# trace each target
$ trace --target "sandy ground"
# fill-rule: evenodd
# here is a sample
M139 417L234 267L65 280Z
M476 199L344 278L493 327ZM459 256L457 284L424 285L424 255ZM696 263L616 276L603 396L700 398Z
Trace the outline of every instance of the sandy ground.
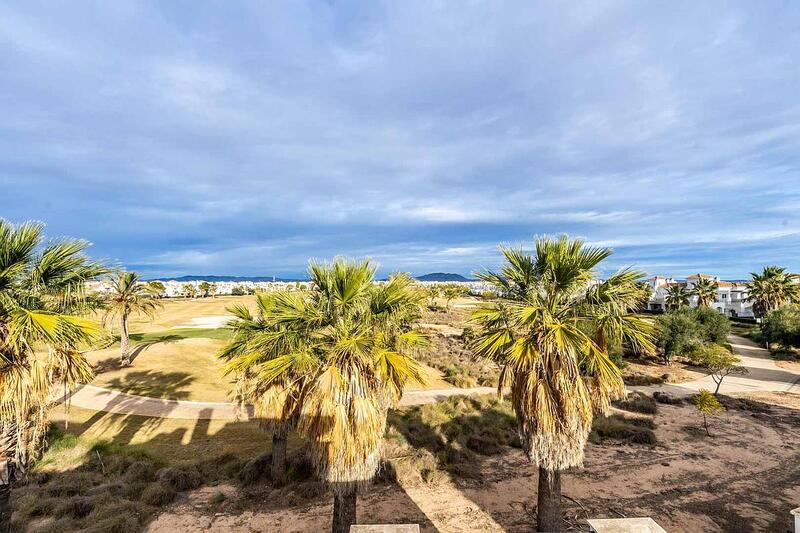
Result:
M696 380L705 377L707 373L698 368L690 366L680 362L674 361L669 365L655 364L646 364L631 360L626 360L626 366L622 370L623 376L627 376L644 375L659 378L667 374L667 383L682 383Z
M653 446L619 444L587 446L585 468L563 475L563 494L580 502L579 506L565 499L565 515L574 527L588 517L651 516L670 532L785 532L790 526L789 510L798 505L800 492L800 396L784 393L752 393L746 396L751 401L734 406L711 421L712 437L706 437L700 428L700 419L693 406L659 406L656 431L660 444ZM480 466L484 476L479 482L448 478L431 484L376 484L359 502L359 522L366 523L417 522L427 532L529 531L533 522L536 498L536 472L520 451L509 448L500 455L486 457ZM328 528L331 513L330 496L287 495L263 486L247 495L235 487L204 487L178 502L149 525L150 532L195 531L277 531L288 532L323 531ZM208 499L219 490L228 496L222 504L211 504Z

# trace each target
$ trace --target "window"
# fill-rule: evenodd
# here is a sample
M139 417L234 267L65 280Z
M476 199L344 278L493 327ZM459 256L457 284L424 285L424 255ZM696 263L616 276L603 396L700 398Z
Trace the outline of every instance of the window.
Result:
M721 296L722 299L726 299L727 298L727 294L723 293Z

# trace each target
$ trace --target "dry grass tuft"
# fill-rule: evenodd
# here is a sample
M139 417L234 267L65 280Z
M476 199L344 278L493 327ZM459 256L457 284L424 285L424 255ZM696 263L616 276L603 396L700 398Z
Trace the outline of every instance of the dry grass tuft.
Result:
M657 411L657 405L655 399L640 392L630 392L626 398L612 403L616 407L627 411L648 414L655 414Z
M597 416L594 420L592 430L589 437L589 441L594 444L602 444L605 440L622 441L637 444L648 444L652 445L657 443L657 439L653 431L655 425L652 419L643 417L629 417L614 414L610 416Z

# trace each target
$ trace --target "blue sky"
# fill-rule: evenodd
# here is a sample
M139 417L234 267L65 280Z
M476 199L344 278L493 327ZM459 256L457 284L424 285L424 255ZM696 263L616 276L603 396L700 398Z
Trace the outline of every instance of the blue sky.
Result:
M0 216L16 222L33 218L47 222L49 234L83 237L93 242L92 254L154 276L190 274L293 275L303 273L308 257L370 256L388 270L468 272L498 263L497 245L530 243L535 235L567 233L616 249L606 268L635 265L653 274L687 275L702 270L735 279L772 262L800 271L800 3L794 2L380 2L114 2L3 2L0 6Z

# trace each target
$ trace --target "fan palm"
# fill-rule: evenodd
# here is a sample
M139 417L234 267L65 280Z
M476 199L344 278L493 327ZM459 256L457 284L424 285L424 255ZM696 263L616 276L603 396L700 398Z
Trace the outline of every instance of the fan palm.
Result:
M747 285L749 293L748 299L754 302L754 310L757 316L763 316L787 303L798 299L800 295L800 279L798 275L787 272L785 268L776 266L765 266L761 274L751 273L751 280Z
M473 345L476 353L498 363L502 369L498 393L509 387L520 434L529 459L539 467L538 530L545 531L561 529L560 498L560 471L582 464L584 447L590 431L594 413L607 411L611 401L625 393L619 370L609 358L609 348L627 343L638 350L652 350L652 324L631 313L641 300L640 272L623 269L602 282L594 277L593 270L611 253L610 249L587 247L581 240L559 239L544 238L536 240L536 252L533 256L521 250L501 249L506 263L498 273L486 272L477 274L479 278L496 286L504 298L475 312L473 318L481 327Z
M698 307L710 307L716 298L719 285L717 281L711 278L703 277L698 274L698 280L693 286L691 293L698 298L697 303Z
M135 272L123 271L114 274L111 279L112 288L106 300L106 312L105 319L120 319L120 343L121 349L120 362L122 366L130 366L129 334L128 323L131 314L141 314L147 316L152 316L160 305L153 297L153 293L147 284L143 283L139 275Z
M273 293L259 310L265 324L264 333L246 349L231 358L227 369L246 374L250 385L244 387L263 409L263 414L281 422L296 415L298 432L307 438L312 461L319 477L330 484L334 493L333 533L347 532L356 519L357 491L367 485L379 467L387 410L401 397L404 384L409 380L424 382L426 378L422 366L412 357L413 349L425 342L425 337L410 326L419 316L424 297L408 275L396 275L384 284L373 284L375 268L367 261L358 262L337 258L330 264L311 264L309 271L313 287L309 291Z
M677 309L689 305L692 293L684 285L672 284L667 287L665 299L665 302L668 308Z
M68 391L75 385L91 379L91 368L79 348L93 340L100 331L95 323L79 316L89 311L91 306L84 293L85 282L107 272L102 265L88 260L83 253L89 243L78 240L57 240L44 244L41 224L29 222L16 226L0 218L0 524L8 524L9 514L10 479L15 471L22 472L39 453L46 429L53 388L56 384Z
M253 315L248 307L241 304L227 309L234 317L227 325L233 332L232 340L219 352L219 357L226 360L226 374L235 373L237 378L234 394L237 403L244 407L248 404L252 404L264 430L272 430L272 458L271 477L274 485L281 485L285 482L287 437L297 420L299 402L305 383L303 366L294 367L291 376L287 372L283 381L276 380L264 385L254 379L254 373L262 364L282 355L302 349L303 343L310 340L304 337L305 329L288 330L286 324L269 321L279 299L292 298L295 294L283 293L261 293L256 296L257 314Z

